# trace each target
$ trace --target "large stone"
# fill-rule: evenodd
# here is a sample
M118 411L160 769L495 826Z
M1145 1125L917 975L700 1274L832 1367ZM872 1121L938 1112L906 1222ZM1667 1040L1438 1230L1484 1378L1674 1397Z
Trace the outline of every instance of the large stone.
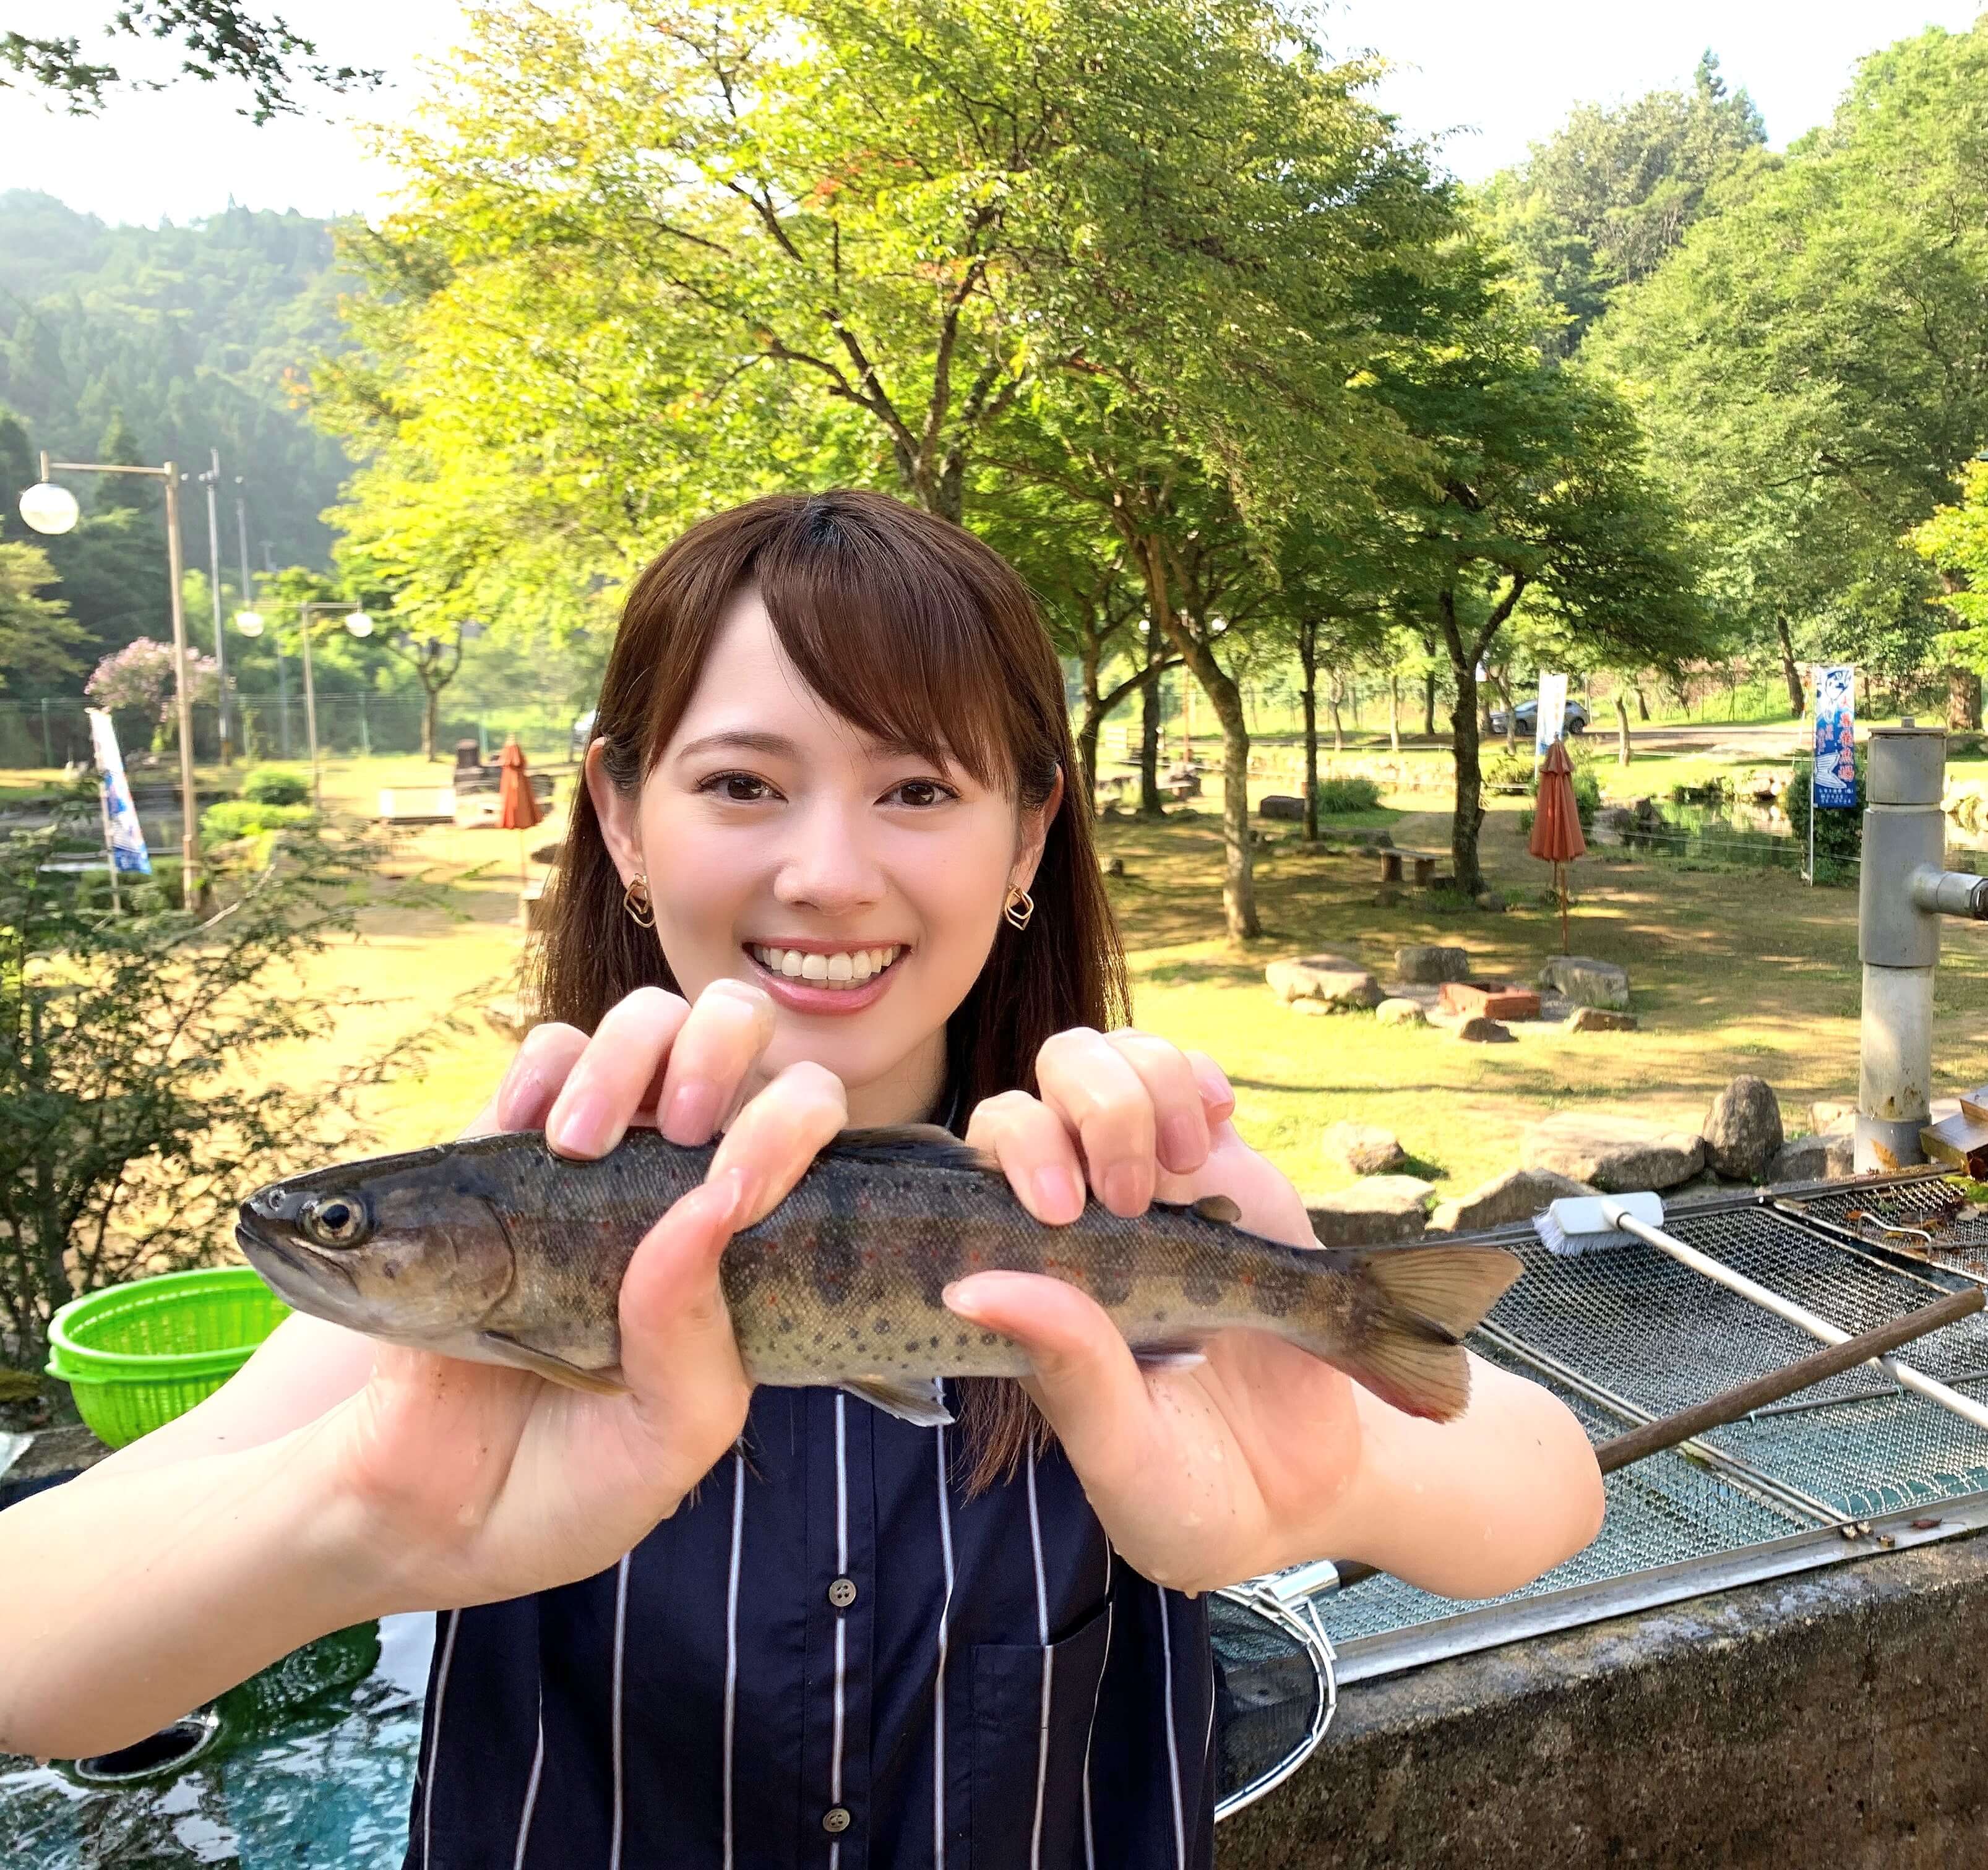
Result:
M1709 1166L1716 1173L1736 1181L1760 1181L1785 1140L1781 1114L1776 1094L1763 1079L1751 1075L1736 1077L1715 1098L1701 1129Z
M1378 1127L1341 1121L1327 1126L1322 1136L1322 1146L1327 1156L1363 1176L1384 1175L1402 1167L1407 1161L1406 1152L1394 1134Z
M1302 822L1304 816L1303 800L1300 796L1266 795L1259 801L1259 816L1271 821Z
M1854 1101L1817 1100L1810 1105L1810 1129L1818 1134L1851 1133L1854 1131L1858 1107Z
M1432 944L1417 944L1402 947L1395 952L1396 975L1400 981L1410 984L1432 984L1449 981L1460 982L1468 978L1470 971L1468 953L1462 947Z
M1378 1004L1383 996L1372 974L1344 957L1327 953L1273 961L1265 969L1266 982L1286 1002L1316 1001L1330 1007L1370 1008Z
M1418 1238L1425 1228L1428 1210L1435 1192L1432 1183L1409 1175L1388 1175L1368 1178L1335 1193L1313 1199L1307 1205L1314 1234L1321 1244L1329 1247L1388 1244Z
M1769 1185L1777 1186L1799 1183L1847 1179L1854 1174L1854 1137L1847 1132L1803 1136L1786 1142L1767 1167L1765 1178Z
M1476 1044L1498 1044L1514 1042L1514 1035L1507 1027L1497 1020L1479 1013L1462 1018L1452 1028L1454 1038L1461 1041Z
M1616 964L1590 957L1564 956L1550 958L1541 971L1540 981L1575 1004L1627 1011L1630 1004L1630 983L1626 970Z
M1428 1023L1426 1012L1417 1001L1405 997L1392 997L1382 1000L1374 1011L1378 1023L1391 1025L1425 1025Z
M1638 1015L1591 1006L1577 1006L1566 1023L1565 1030L1570 1033L1632 1031L1638 1030Z
M1521 1168L1491 1180L1466 1195L1437 1205L1426 1224L1429 1231L1477 1232L1532 1218L1559 1199L1595 1195L1598 1191L1591 1185L1550 1170Z
M1701 1138L1665 1129L1660 1125L1631 1116L1570 1111L1557 1113L1529 1127L1523 1141L1521 1160L1526 1167L1548 1170L1587 1182L1608 1193L1663 1190L1675 1186L1697 1173L1705 1160Z

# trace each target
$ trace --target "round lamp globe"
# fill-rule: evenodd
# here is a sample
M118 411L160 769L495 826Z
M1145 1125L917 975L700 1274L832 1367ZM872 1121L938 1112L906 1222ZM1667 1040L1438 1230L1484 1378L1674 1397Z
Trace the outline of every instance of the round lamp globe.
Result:
M46 535L63 535L72 530L79 518L79 508L75 497L66 488L43 481L26 489L19 496L19 509L24 522L34 530Z

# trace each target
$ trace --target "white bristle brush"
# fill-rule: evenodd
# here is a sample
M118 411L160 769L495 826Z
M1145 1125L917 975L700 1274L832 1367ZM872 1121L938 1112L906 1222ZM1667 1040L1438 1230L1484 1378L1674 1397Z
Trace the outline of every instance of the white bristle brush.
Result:
M1654 1193L1641 1192L1614 1197L1573 1197L1555 1200L1545 1212L1534 1217L1533 1225L1543 1244L1555 1255L1570 1257L1589 1252L1632 1246L1641 1238L1619 1225L1624 1215L1653 1229L1659 1227L1665 1216L1662 1198Z

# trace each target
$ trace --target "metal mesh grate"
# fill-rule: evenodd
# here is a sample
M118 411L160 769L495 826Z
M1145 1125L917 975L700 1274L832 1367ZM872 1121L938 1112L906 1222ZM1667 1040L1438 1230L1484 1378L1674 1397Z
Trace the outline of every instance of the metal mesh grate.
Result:
M1908 1181L1886 1187L1827 1192L1798 1203L1807 1213L1892 1251L1913 1257L1922 1254L1935 1267L1956 1271L1977 1281L1988 1284L1988 1212L1978 1212L1959 1186L1943 1178ZM1931 1236L1923 1243L1908 1235L1886 1237L1887 1227L1917 1229Z
M1515 1596L1530 1596L1769 1541L1835 1517L1856 1518L1988 1488L1988 1434L1929 1401L1902 1392L1868 1369L1850 1372L1701 1439L1761 1477L1714 1471L1675 1453L1657 1455L1609 1477L1608 1519L1594 1544ZM1596 1443L1621 1432L1631 1422L1523 1361L1532 1349L1652 1417L1665 1416L1804 1356L1818 1347L1804 1332L1639 1242L1565 1259L1508 1234L1527 1271L1493 1312L1491 1323L1521 1354L1507 1354L1479 1333L1472 1348L1550 1388L1574 1409ZM1925 1305L1960 1283L1950 1271L1896 1262L1816 1231L1797 1217L1757 1205L1734 1204L1701 1212L1675 1210L1665 1224L1675 1236L1854 1334ZM1335 1641L1378 1634L1472 1608L1381 1577L1319 1604ZM1988 1312L1914 1342L1901 1356L1958 1388L1988 1382ZM1896 1197L1922 1213L1952 1200L1949 1186L1926 1180L1812 1203L1817 1218L1841 1224L1846 1209ZM1988 1266L1988 1220L1959 1224L1976 1229Z

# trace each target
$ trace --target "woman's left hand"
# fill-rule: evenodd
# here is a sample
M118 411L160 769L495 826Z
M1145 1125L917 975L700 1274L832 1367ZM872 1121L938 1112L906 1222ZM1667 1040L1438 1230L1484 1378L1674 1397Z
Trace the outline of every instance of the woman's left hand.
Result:
M1142 1575L1178 1589L1206 1589L1319 1556L1364 1558L1459 1596L1509 1590L1587 1541L1599 1524L1600 1487L1585 1438L1569 1413L1546 1392L1473 1359L1473 1400L1466 1416L1446 1427L1402 1416L1317 1358L1263 1331L1224 1330L1209 1339L1205 1362L1187 1367L1142 1368L1104 1310L1073 1285L1040 1275L989 1271L956 1282L946 1297L955 1312L1019 1342L1035 1368L1024 1383L1054 1429L1114 1548ZM1303 1203L1288 1180L1236 1133L1233 1092L1214 1061L1140 1031L1077 1029L1052 1038L1038 1057L1039 1098L1015 1092L989 1099L973 1112L966 1139L997 1157L1024 1206L1051 1225L1076 1220L1090 1188L1115 1213L1137 1216L1152 1201L1187 1203L1217 1193L1236 1201L1244 1230L1302 1247L1317 1246Z

